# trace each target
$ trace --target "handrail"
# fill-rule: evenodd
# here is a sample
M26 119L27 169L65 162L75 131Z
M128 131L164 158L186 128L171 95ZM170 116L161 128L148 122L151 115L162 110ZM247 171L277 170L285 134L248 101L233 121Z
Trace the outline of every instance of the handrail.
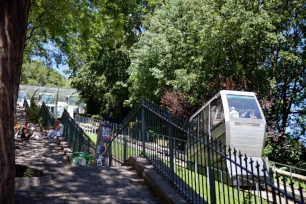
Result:
M40 109L40 117L43 118L44 121L47 128L49 129L55 122L55 120L53 116L50 112L48 108L47 107L44 102L43 102Z
M139 151L153 163L157 169L173 183L177 188L181 189L182 193L189 199L194 202L198 202L199 197L210 199L210 203L216 203L220 194L220 188L215 187L216 180L222 183L224 189L224 175L219 178L219 174L214 171L222 172L224 168L227 169L229 177L226 183L233 185L237 185L238 193L238 199L240 200L240 186L249 185L256 186L256 190L251 188L247 191L252 194L258 199L263 200L262 193L258 190L260 185L272 192L264 191L268 195L270 192L273 196L265 196L269 199L273 199L273 203L283 195L286 200L291 200L297 203L304 203L304 197L302 188L296 188L292 185L286 184L285 180L280 182L279 174L276 172L275 183L272 178L273 174L272 170L267 169L265 164L243 155L236 150L226 146L217 141L210 140L208 136L204 137L197 137L190 132L189 123L173 115L167 110L144 99L142 99L133 109L123 121L122 126L114 135L107 147L107 151L114 149L114 153L119 161L125 162L128 154L133 155L134 150L138 156ZM189 179L185 180L178 174L176 166L181 166L184 172L193 170L192 174L187 173L191 177L196 175L200 177L205 175L209 188L209 196L202 194L203 192L198 191L195 183L191 184ZM183 153L178 153L182 150L177 150L176 142L181 142L185 138L186 144L188 140L194 141L195 145ZM150 140L150 130L157 133L161 132L169 139L165 148L160 148L158 144L153 141L161 137L162 143L166 143L164 136L152 135ZM194 156L192 158L191 148L196 148L193 151ZM185 191L187 181L189 187ZM124 152L118 154L119 150ZM201 170L201 175L199 172L199 167ZM128 126L131 122L131 128ZM130 137L129 141L126 137ZM193 191L193 195L189 194ZM245 197L244 192L241 193ZM199 192L201 196L197 196ZM218 188L219 192L216 192Z
M306 169L299 168L297 167L284 164L276 162L269 160L269 161L272 165L275 164L282 166L284 166L292 169L296 169L300 171L304 171L306 174Z
M85 152L90 153L93 157L96 153L96 147L87 134L75 121L69 114L66 109L65 109L62 116L62 122L64 126L64 136L69 145L73 152Z

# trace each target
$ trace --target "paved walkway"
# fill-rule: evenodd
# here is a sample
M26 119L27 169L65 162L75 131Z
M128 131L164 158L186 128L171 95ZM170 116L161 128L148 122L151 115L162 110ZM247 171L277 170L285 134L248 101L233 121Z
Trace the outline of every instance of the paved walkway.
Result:
M100 169L89 167L72 167L65 159L62 152L55 143L50 143L46 140L27 140L15 139L16 153L16 165L21 165L26 166L43 171L44 176L40 177L16 177L15 181L16 185L15 199L16 203L28 204L37 203L127 203L161 203L149 188L142 178L141 179L131 167L104 167ZM24 111L18 110L17 115L18 121L23 124L25 121Z

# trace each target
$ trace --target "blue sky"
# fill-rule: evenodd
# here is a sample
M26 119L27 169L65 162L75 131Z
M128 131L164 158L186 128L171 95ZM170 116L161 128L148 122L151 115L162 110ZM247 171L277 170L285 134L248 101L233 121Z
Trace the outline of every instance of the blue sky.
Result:
M69 76L69 74L65 74L64 71L65 70L69 70L69 66L66 64L65 63L57 64L55 59L53 57L52 61L51 68L58 72L66 78L70 77ZM54 43L49 42L49 43L44 44L43 46L50 54L52 57L52 53L61 54L63 53L56 47ZM35 60L45 61L47 60L43 57L38 56L34 56L30 59L37 61ZM66 60L68 59L63 59Z

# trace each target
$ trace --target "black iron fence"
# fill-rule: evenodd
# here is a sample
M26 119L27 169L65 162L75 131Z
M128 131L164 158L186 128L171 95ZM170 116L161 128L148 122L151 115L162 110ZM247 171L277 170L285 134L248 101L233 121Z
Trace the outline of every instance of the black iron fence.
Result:
M26 109L28 109L30 107L27 100L25 98L24 101L23 107Z
M55 120L53 116L50 112L48 108L45 104L46 103L43 103L40 108L40 116L43 120L43 124L46 128L50 129L51 126L52 128L53 124L54 126Z
M75 121L74 119L70 117L69 113L65 110L64 111L62 117L62 123L64 126L64 136L69 145L73 152L83 152L90 153L93 157L95 154L96 149L95 144L90 138L83 130Z
M94 119L92 118L86 117L79 115L75 115L75 117L74 119L77 124L78 122L78 124L87 134L94 135L96 136L98 132L99 127L103 124L107 124L107 125L112 127L115 130L117 130L121 128L121 126L120 124L112 123L108 121Z
M306 194L301 184L294 182L289 178L280 175L269 167L267 162L261 159L254 159L241 154L239 150L233 149L224 145L219 141L215 141L209 140L209 137L204 135L200 138L196 137L192 132L189 123L174 116L168 111L146 100L142 100L130 113L125 119L122 124L122 128L118 128L110 149L110 158L117 161L123 163L132 155L142 155L149 159L156 169L159 172L181 193L194 203L304 203Z
M69 113L65 110L64 111L61 118L62 119L62 123L64 126L64 131L63 135L68 144L72 151L73 152L83 152L90 153L93 157L95 154L95 150L96 148L94 143L89 137L75 121L70 117ZM49 128L54 124L55 120L49 110L44 103L43 103L40 110L40 116L42 117L47 128Z

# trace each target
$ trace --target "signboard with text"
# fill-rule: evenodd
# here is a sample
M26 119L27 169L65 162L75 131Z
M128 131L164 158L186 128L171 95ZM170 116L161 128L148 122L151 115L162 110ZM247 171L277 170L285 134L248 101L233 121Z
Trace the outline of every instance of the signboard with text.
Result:
M111 126L107 125L101 125L97 134L97 145L96 149L97 149L96 161L96 165L98 166L102 166L104 165L106 161L104 161L106 156L108 155L106 151L107 151L107 148L111 140L112 128Z

